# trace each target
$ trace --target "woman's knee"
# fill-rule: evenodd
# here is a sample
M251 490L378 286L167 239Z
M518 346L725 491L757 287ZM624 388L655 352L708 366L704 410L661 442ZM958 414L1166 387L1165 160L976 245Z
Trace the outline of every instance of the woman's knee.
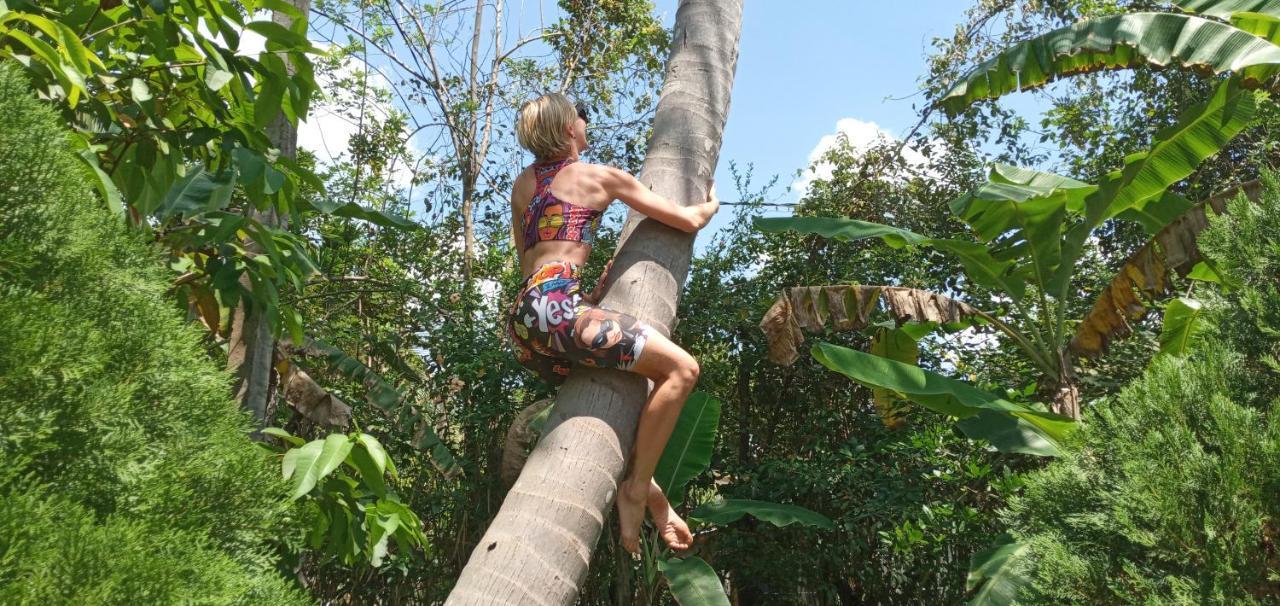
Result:
M695 358L687 353L682 351L682 355L675 360L676 364L672 369L670 374L670 378L691 387L695 385L700 375L700 368L698 363Z

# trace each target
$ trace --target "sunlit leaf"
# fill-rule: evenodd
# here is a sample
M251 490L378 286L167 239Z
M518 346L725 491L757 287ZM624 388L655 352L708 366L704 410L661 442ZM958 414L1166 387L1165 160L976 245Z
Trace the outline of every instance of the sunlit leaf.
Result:
M722 584L717 574L705 561L695 556L684 558L674 558L659 562L659 568L666 578L673 596L680 606L726 606L730 605Z
M1001 536L993 547L976 554L972 558L966 584L968 590L979 589L970 602L970 606L1007 606L1014 603L1021 589L1031 581L1018 573L1019 560L1028 553L1028 545L1016 542L1007 534Z
M353 443L345 434L331 434L325 438L312 441L303 446L289 450L283 458L282 469L285 478L293 480L294 488L291 495L292 500L299 499L309 493L319 481L326 477L341 465L351 450Z
M1033 439L1029 436L1020 440L1005 427L993 427L984 423L970 423L960 427L971 438L986 440L1004 451L1051 456L1057 455L1057 444L1077 427L1071 419L1012 402L963 382L910 365L827 343L819 343L812 348L812 355L823 365L865 386L892 390L929 409L961 419L973 417L984 411L992 411L1025 421L1032 429Z
M674 505L682 502L685 485L709 466L719 422L721 403L718 399L703 392L694 392L688 398L681 411L680 416L654 472L654 478Z
M1199 325L1203 306L1199 301L1190 298L1180 297L1170 302L1165 311L1164 322L1159 339L1159 355L1185 356L1190 350L1193 339L1200 329Z

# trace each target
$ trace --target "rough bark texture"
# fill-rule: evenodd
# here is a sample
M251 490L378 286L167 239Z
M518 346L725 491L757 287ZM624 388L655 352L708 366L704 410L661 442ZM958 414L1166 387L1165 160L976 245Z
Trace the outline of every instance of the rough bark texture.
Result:
M607 519L633 441L638 415L647 393L647 382L641 376L623 372L577 369L559 392L556 406L545 432L491 525L475 549L447 604L572 604L577 597L601 531ZM741 22L742 0L683 0L677 12L668 71L654 119L654 132L640 179L660 195L684 203L704 200L717 162L723 129L728 112ZM629 216L611 274L616 277L600 305L635 315L668 334L674 321L679 290L688 273L694 238L633 213Z
M273 333L266 315L242 301L232 313L232 325L228 346L228 367L235 375L234 393L242 408L252 415L260 428L269 415L268 405L270 401L273 360L275 350ZM281 155L291 158L296 157L297 129L281 113L268 125L267 132L273 144L281 150ZM261 214L250 208L249 213L266 225L279 226L283 223L273 209ZM307 15L310 9L311 0L290 0L302 15ZM286 27L292 25L292 17L277 11L273 16L274 21ZM247 288L251 288L247 275L241 277L241 283ZM289 71L294 71L285 58ZM250 251L257 247L251 242Z

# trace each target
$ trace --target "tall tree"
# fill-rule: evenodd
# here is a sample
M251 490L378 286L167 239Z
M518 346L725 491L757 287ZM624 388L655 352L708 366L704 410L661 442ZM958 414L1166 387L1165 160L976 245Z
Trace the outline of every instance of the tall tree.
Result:
M447 603L454 604L481 603L522 603L569 604L574 602L622 476L647 388L645 378L631 373L578 369L560 390L552 420L490 527L475 549ZM718 158L737 59L742 1L684 0L677 11L667 74L655 115L652 140L640 179L658 194L682 202L705 200ZM616 276L601 305L637 316L668 334L674 319L679 288L688 274L694 236L676 231L633 211L628 217L613 270Z
M484 216L488 204L506 202L504 197L493 193L507 190L515 152L502 159L499 153L515 151L509 131L498 126L512 123L516 109L527 99L552 89L565 92L603 108L605 116L630 113L630 107L616 113L614 106L632 100L636 113L649 107L648 95L657 74L658 56L667 39L648 2L558 2L564 17L549 25L540 21L530 32L515 31L515 41L507 29L520 29L525 10L523 2L510 17L506 0L484 0L441 3L434 0L328 0L317 2L313 12L324 19L320 31L342 31L387 80L408 110L413 136L422 133L425 146L414 172L430 175L441 207L457 207L462 228L463 273L470 282L478 252L476 215ZM610 162L614 145L601 145L601 128L592 128L596 139L594 158ZM543 47L553 51L542 56Z
M263 305L254 301L242 300L233 313L228 350L228 367L235 375L235 395L242 408L251 413L260 428L264 425L269 414L268 406L271 392L271 380L275 347L274 333ZM268 126L267 131L273 146L280 150L282 156L292 159L296 157L297 127L281 111ZM285 220L272 207L261 213L250 205L244 213L269 226L280 227ZM288 29L293 25L294 18L281 10L273 13L273 21ZM288 0L304 20L310 10L311 0ZM247 274L241 277L242 286L251 291L253 287ZM291 75L297 68L286 58L286 68ZM256 243L257 252L261 252L261 245Z

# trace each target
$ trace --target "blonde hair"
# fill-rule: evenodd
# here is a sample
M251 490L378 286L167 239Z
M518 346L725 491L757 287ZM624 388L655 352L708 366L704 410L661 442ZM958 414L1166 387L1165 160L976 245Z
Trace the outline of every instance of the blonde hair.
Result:
M517 139L520 145L534 154L538 160L554 159L566 153L569 143L566 130L578 116L574 105L565 95L558 93L550 93L524 103L519 111L516 126Z

